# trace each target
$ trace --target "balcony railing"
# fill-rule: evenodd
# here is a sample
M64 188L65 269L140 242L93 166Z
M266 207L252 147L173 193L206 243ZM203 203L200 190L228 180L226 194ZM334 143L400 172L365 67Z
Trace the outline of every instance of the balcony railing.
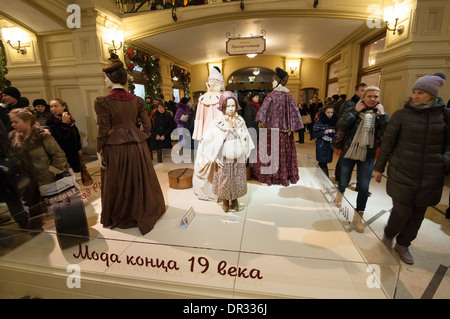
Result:
M133 13L150 11L157 10L172 9L172 10L180 7L184 7L198 5L205 5L209 4L227 2L240 1L242 11L244 8L244 0L116 0L116 5L118 6L122 13Z

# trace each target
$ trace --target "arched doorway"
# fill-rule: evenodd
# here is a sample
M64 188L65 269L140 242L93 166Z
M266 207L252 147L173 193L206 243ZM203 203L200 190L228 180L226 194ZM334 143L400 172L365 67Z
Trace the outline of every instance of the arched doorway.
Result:
M225 84L228 91L233 91L237 95L239 103L242 105L242 102L246 96L256 94L260 94L260 102L261 104L264 98L272 89L272 83L275 72L270 69L262 67L253 66L240 69L232 73L227 80Z

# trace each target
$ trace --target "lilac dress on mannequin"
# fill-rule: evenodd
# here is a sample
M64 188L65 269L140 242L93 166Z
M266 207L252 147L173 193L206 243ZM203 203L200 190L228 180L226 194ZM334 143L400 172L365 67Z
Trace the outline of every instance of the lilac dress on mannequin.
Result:
M253 166L253 174L261 183L265 183L269 185L278 184L288 187L290 183L295 184L299 179L296 149L293 132L303 128L303 123L296 103L288 89L280 85L271 92L265 99L256 117L256 121L263 123L265 129L260 129L260 137L258 145L258 152L257 161Z

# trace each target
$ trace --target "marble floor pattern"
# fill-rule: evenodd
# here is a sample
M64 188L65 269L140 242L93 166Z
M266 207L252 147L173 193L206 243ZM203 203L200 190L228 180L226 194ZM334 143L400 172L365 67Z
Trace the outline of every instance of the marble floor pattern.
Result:
M0 248L0 298L7 299L29 296L43 298L179 298L186 296L208 298L350 298L443 299L450 298L450 255L449 251L450 220L445 218L445 211L448 207L449 187L445 187L440 205L429 208L419 234L410 249L415 259L414 265L407 265L401 262L395 252L384 251L379 242L392 205L391 200L385 193L385 179L379 184L372 180L365 219L366 229L363 236L351 230L317 185L316 178L315 144L306 133L304 145L296 143L301 180L296 184L288 187L263 185L254 180L248 181L248 194L238 200L243 210L224 214L219 203L199 201L191 189L179 190L169 188L167 173L174 168L189 167L193 164L174 164L170 158L170 151L165 151L163 164L154 163L165 197L168 210L150 233L142 237L137 229L113 230L105 228L99 223L100 199L98 184L82 187L91 238L87 244L91 258L77 256L78 246L63 251L58 247L52 219L47 220L42 233L29 233L18 230L14 223L0 228L7 236ZM384 290L368 287L368 265L381 265L383 274L389 272L392 278L388 281L381 279ZM82 289L67 289L68 264L79 265L82 275ZM191 206L196 215L187 228L180 228L181 220ZM353 182L345 193L348 203L354 204L356 197ZM99 168L93 159L88 166L94 178L99 181ZM329 165L331 182L334 176L335 161ZM149 262L160 263L160 267L149 267ZM0 212L6 210L6 206L0 206Z

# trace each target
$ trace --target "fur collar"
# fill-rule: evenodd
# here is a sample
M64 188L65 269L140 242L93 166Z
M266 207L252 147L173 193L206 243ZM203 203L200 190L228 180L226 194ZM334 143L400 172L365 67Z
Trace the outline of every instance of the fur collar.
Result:
M25 140L20 133L16 131L11 131L9 135L9 139L11 140L11 145L13 149L20 149L24 151L29 151L43 144L43 140L48 136L51 136L51 132L46 129L41 128L33 125L30 136Z

